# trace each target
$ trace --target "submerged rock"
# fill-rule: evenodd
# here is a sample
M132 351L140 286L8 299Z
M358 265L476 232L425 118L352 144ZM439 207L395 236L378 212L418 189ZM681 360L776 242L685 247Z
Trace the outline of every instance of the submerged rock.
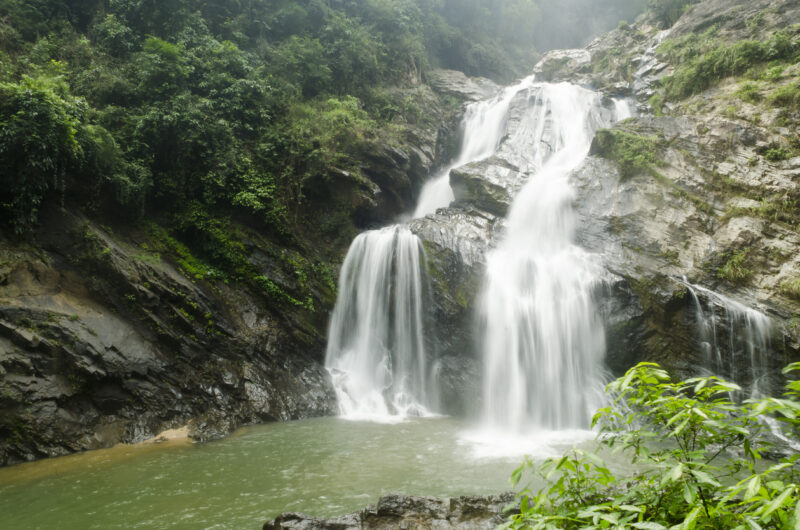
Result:
M431 497L420 497L397 494L388 494L381 497L375 506L371 506L360 512L330 519L319 518L297 513L289 513L281 515L263 525L263 530L386 530L400 528L411 530L445 529L462 530L490 530L503 523L509 507L513 507L515 496L512 492L500 495L490 496L466 496L444 500Z

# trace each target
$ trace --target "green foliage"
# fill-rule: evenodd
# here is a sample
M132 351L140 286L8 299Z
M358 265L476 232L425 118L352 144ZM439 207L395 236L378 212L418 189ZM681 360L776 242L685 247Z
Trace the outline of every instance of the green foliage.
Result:
M92 27L90 34L91 40L114 57L127 57L137 46L137 39L133 30L120 21L118 17L113 14L107 14L103 19Z
M592 31L579 27L589 0L569 0L556 12L539 0L445 1L411 0L294 1L282 0L197 2L193 0L126 0L75 2L0 0L0 63L3 183L0 200L9 226L18 233L34 225L46 198L77 202L88 214L127 219L170 211L174 204L200 203L214 216L239 215L271 235L290 240L310 190L345 171L359 178L359 159L383 127L390 141L401 138L405 127L433 119L412 96L388 105L376 104L391 87L416 87L432 65L459 68L475 75L510 77L528 68L535 54L533 42L558 20L560 37L568 34L573 46ZM599 8L608 27L641 9L641 0L601 0ZM539 16L548 12L548 24Z
M800 51L800 45L785 32L778 32L770 36L766 41L742 40L730 45L714 40L712 30L700 36L690 36L675 42L664 43L659 49L659 53L676 66L675 73L663 80L665 98L669 100L679 100L700 92L708 88L718 81L727 77L744 74L753 68L766 63L780 61L790 63L795 61Z
M772 144L765 150L763 154L764 158L772 162L777 162L787 160L795 156L792 150L780 145Z
M651 171L656 159L656 151L659 143L656 138L643 136L619 129L604 129L597 132L593 146L595 153L607 159L616 161L620 169L620 175L623 180L642 173Z
M729 282L734 285L744 284L751 278L753 271L746 265L749 253L749 249L745 248L729 254L724 264L716 270L716 275L718 279Z
M212 282L219 280L225 279L224 273L194 256L190 249L170 235L164 228L154 223L148 223L147 228L148 233L155 242L157 251L161 254L169 254L174 258L178 266L185 275L191 279L196 280L202 280Z
M796 83L791 83L783 86L774 91L769 97L769 101L773 106L780 107L785 107L793 109L797 109L800 108L800 84Z
M751 103L757 103L763 99L763 96L758 85L752 82L746 82L741 84L735 93L741 100Z
M800 301L800 277L796 278L790 279L781 283L780 287L780 291L784 294L793 298Z
M66 87L60 79L32 78L26 76L18 83L0 83L0 209L3 213L3 218L18 235L25 232L36 222L43 199L49 190L62 187L67 172L79 167L83 152L78 136L81 120L86 110L84 102L70 96Z
M663 116L663 105L664 107L663 97L659 93L655 93L648 101L648 103L653 111L654 115L658 117Z
M188 66L183 47L155 37L149 37L143 42L142 51L138 53L134 61L134 65L139 79L139 90L147 99L164 99L169 96L181 92L186 85L190 71Z
M795 430L800 422L800 384L796 381L789 382L785 399L768 399L735 403L730 396L740 390L736 385L713 377L695 378L673 384L667 373L653 363L641 363L606 388L614 398L613 405L597 412L593 422L599 428L598 441L603 448L626 455L637 470L630 475L617 475L610 470L599 456L576 449L557 459L549 459L539 466L528 459L511 477L517 483L526 470L532 470L547 480L547 485L535 492L526 487L520 494L521 511L510 518L505 528L555 529L602 528L673 529L714 528L796 528L800 521L798 454L773 464L762 463L762 454L771 447L762 437L768 426L759 419L766 414L773 415ZM787 368L786 373L800 369L800 362Z

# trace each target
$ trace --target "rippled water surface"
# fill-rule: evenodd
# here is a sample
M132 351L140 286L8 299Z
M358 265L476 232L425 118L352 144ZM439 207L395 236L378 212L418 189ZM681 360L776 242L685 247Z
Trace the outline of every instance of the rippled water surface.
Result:
M416 419L397 424L358 423L332 418L249 427L224 440L206 444L168 443L149 446L125 446L0 469L0 529L58 528L260 528L263 522L284 511L300 511L321 516L339 515L359 510L385 492L443 496L496 493L508 490L510 472L521 462L518 456L479 458L472 443L465 440L463 423L449 418Z

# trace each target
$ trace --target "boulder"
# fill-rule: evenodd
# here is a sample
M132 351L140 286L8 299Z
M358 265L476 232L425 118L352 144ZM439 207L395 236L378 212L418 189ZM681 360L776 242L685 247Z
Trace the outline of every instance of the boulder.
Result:
M387 530L399 528L411 530L490 530L502 524L509 509L513 510L515 498L513 492L500 495L490 496L467 496L444 500L431 497L421 497L396 494L388 494L381 497L377 504L357 513L330 519L319 518L296 513L283 514L263 525L264 530Z

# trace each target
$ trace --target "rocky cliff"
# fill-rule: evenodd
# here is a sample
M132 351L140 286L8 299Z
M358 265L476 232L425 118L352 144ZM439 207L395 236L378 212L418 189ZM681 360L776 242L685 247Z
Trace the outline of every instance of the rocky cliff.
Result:
M323 365L329 313L335 303L337 270L354 234L367 227L386 224L413 206L416 194L447 146L459 98L473 98L484 89L453 72L436 73L438 95L425 84L395 92L398 102L414 95L429 116L388 138L376 141L364 158L359 177L345 172L306 182L307 228L303 236L285 239L258 234L236 218L208 222L230 252L222 260L234 260L240 274L224 276L195 252L203 247L203 238L164 229L160 219L109 226L82 212L69 198L59 207L55 200L43 215L36 233L22 241L0 235L0 465L151 438L164 430L188 425L191 438L201 441L221 436L242 424L303 418L336 413L335 397ZM468 87L477 94L453 93Z
M551 52L536 66L537 80L577 83L602 92L610 110L613 98L626 98L637 114L596 135L589 158L571 175L579 221L578 242L596 255L606 272L595 296L606 325L608 367L617 375L641 360L657 361L684 377L711 368L708 357L711 346L726 366L720 375L735 376L745 387L800 356L798 279L800 275L800 152L797 140L798 27L800 8L795 2L767 0L756 2L709 0L689 7L673 27L665 29L649 14L632 25L623 25L583 49ZM530 99L521 95L512 104L505 138L495 157L454 170L451 180L457 200L449 207L410 225L425 243L436 296L435 309L445 394L455 411L475 405L466 389L479 384L479 360L468 330L474 329L474 312L486 253L502 235L503 219L517 190L532 177L524 154L531 149L519 141L520 117L530 109ZM753 320L764 313L770 323L759 338ZM712 318L713 330L702 330L702 318ZM758 382L761 391L772 385L767 381Z

